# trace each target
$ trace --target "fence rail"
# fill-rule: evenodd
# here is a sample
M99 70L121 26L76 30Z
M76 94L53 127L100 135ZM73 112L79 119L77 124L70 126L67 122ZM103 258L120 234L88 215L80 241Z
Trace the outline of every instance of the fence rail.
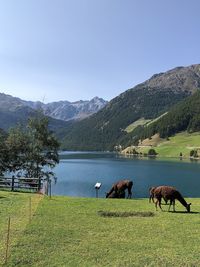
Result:
M31 191L39 191L43 189L44 182L43 179L35 178L28 178L22 177L18 178L13 176L14 177L0 177L0 189L4 189L12 191L26 190Z

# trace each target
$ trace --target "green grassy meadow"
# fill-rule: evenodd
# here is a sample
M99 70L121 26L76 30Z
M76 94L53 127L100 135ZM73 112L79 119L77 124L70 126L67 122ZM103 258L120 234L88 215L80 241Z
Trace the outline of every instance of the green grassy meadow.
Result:
M159 154L159 156L170 157L179 157L181 151L182 153L184 158L189 158L190 152L192 149L196 149L200 148L200 133L198 133L188 134L187 132L183 132L183 133L176 134L175 136L169 138L169 141L161 143L161 144L156 147L156 150Z
M0 191L0 267L4 263L5 259L5 252L7 233L8 223L8 219L10 216L11 220L10 243L11 248L15 246L18 242L21 236L24 232L30 220L33 216L37 208L39 203L43 197L37 194L23 193Z
M83 267L104 266L200 266L200 199L186 199L192 203L191 209L193 213L186 213L184 208L177 201L176 206L177 213L167 212L168 206L163 205L164 211L156 211L153 203L148 204L148 199L99 199L85 198L55 197L50 198L34 195L32 200L33 204L32 219L30 223L28 217L28 206L30 194L2 192L0 192L0 217L1 235L0 244L1 262L2 266L38 266L79 266ZM8 264L4 264L5 239L6 237L7 219L8 213L11 217L11 234ZM129 214L129 211L131 216L111 216L105 217L101 214ZM145 212L146 217L139 216Z
M125 131L128 133L132 132L136 127L140 125L144 125L152 121L148 119L149 120L143 119L145 118L141 118L136 121L132 123L126 127Z
M179 157L181 151L182 153L184 158L189 158L190 156L190 151L193 149L197 149L200 156L200 133L198 132L192 133L190 134L186 132L183 132L171 137L167 140L162 139L162 140L158 139L158 143L155 139L149 140L149 145L152 143L152 142L156 144L152 146L156 151L158 153L158 157L168 157L175 158ZM148 150L152 147L148 146L148 140L146 140L145 143L146 146L140 147L136 147L137 152L146 153L148 152ZM128 152L128 149L124 150Z
M135 121L126 127L125 131L128 133L132 132L136 127L141 125L142 126L146 125L147 126L155 122L165 115L167 114L167 112L158 117L154 119L147 119L141 118Z

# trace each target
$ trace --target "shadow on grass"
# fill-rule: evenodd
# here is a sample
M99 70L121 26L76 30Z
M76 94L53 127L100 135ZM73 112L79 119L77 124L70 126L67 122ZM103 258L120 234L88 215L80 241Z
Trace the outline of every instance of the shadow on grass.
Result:
M118 212L102 211L98 211L98 215L104 217L152 217L156 215L152 212Z
M168 211L166 212L177 214L200 214L200 212L196 212L192 211L189 212L185 211Z

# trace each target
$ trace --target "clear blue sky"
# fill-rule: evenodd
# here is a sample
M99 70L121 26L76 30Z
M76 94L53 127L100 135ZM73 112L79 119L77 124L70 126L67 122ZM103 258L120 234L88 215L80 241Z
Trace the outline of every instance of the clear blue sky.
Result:
M200 62L200 0L66 0L0 0L0 91L23 99L50 102L60 100L66 100L73 101L81 99L89 99L96 96L109 100L118 95L122 92L147 79L155 73L162 72L177 66L186 66Z

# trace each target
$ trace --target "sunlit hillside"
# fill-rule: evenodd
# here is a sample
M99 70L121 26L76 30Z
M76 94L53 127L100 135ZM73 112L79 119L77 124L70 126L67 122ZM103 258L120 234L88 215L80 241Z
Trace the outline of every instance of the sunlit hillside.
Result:
M134 147L138 153L145 153L147 154L150 148L154 148L157 153L158 153L157 157L179 157L181 152L184 159L185 158L189 158L190 156L190 151L195 149L200 152L200 133L198 132L197 132L190 134L186 132L181 132L183 133L176 134L176 135L166 139L160 138L158 134L154 135L151 139L148 138L139 143L139 147ZM130 154L132 149L133 149L133 146L125 149L123 152L124 153Z

